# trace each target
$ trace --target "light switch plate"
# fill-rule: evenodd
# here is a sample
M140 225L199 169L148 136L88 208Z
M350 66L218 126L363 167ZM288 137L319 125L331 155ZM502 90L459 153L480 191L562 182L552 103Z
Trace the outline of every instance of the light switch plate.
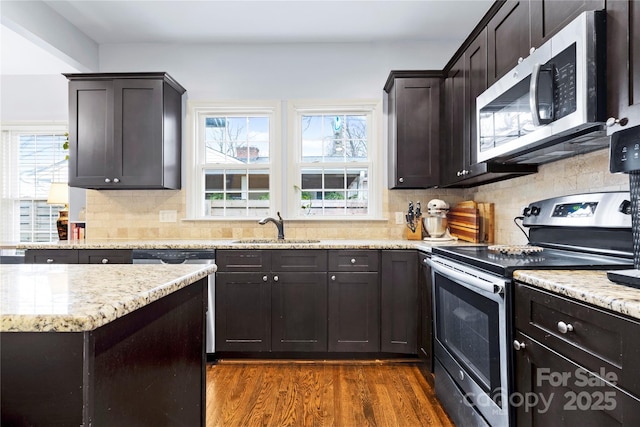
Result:
M395 212L395 223L398 224L402 224L406 221L405 220L403 216L403 212Z
M173 210L161 210L159 213L159 221L162 222L177 222L177 211Z

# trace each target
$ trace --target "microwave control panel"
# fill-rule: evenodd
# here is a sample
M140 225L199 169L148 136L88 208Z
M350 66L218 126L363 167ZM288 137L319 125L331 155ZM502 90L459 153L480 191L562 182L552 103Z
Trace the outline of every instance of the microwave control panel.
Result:
M615 173L627 173L636 171L640 172L640 127L635 127L614 133L611 138L610 151L610 172Z

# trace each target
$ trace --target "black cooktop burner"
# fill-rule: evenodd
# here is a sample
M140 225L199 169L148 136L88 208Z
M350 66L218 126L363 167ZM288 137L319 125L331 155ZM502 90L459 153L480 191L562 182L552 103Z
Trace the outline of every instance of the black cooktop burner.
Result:
M528 255L505 255L489 251L486 245L480 246L438 246L432 248L432 253L450 259L508 278L513 277L514 270L523 269L574 269L578 270L597 269L607 270L618 269L627 269L633 267L633 258L584 253L575 251L546 248L541 252Z

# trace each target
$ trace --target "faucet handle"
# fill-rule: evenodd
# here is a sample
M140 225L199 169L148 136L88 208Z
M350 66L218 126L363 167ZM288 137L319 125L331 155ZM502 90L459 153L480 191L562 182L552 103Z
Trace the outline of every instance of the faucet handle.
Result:
M283 221L283 219L280 214L280 212L277 212L277 215L280 221Z

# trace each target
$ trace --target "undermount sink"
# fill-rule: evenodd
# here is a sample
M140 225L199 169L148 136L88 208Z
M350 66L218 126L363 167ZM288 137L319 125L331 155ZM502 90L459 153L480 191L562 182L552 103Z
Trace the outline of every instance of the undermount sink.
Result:
M321 240L305 239L244 239L240 240L236 240L231 243L238 244L289 244L312 243L319 243Z

